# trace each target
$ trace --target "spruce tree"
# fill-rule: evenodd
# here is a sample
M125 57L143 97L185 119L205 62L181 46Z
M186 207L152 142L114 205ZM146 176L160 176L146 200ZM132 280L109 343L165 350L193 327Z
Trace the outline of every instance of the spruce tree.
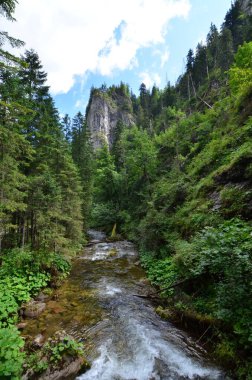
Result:
M86 123L83 115L79 111L74 118L72 123L73 127L72 132L72 153L73 159L78 168L81 182L82 195L81 197L82 201L82 205L83 227L85 232L86 232L90 218L91 207L92 203L93 177L94 166L93 157L93 151L90 132Z

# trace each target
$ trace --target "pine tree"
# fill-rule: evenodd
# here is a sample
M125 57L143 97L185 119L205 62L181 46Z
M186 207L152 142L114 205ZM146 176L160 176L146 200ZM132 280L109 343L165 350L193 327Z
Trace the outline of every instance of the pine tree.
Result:
M34 100L34 101L38 100L40 101L44 99L49 96L49 87L45 85L47 79L47 75L42 69L42 65L40 61L37 53L33 50L28 50L22 58L26 65L19 73L21 78L22 78L22 82L25 87L29 97L30 101Z
M94 166L93 157L93 150L91 140L91 135L84 117L79 111L74 118L72 124L72 156L75 163L78 169L80 177L81 182L81 186L82 192L81 191L83 224L84 232L86 232L90 218L91 207L92 203L93 177Z
M217 27L213 24L211 24L209 34L208 32L207 39L207 58L209 66L209 70L215 69L216 67L217 58L218 54L218 45L219 35Z
M152 118L156 117L160 112L161 110L161 95L159 89L154 85L152 88L151 94L150 97L150 113Z
M201 42L197 45L193 68L193 74L192 76L194 81L194 85L198 88L199 86L203 84L204 80L208 77L209 73L208 63L207 58L206 46L204 46Z
M80 139L80 144L81 148L80 151L79 164L78 166L80 175L82 191L81 200L82 198L82 208L83 224L85 233L89 224L91 208L92 204L93 178L94 165L93 158L93 149L91 141L91 137L90 132L86 123L84 123L81 130Z
M221 33L219 41L218 54L217 62L219 67L224 71L228 70L230 67L233 61L234 56L233 39L230 29L226 28L221 32Z
M243 21L241 17L242 13L241 4L239 0L237 0L231 4L231 7L227 13L225 17L225 20L222 27L223 30L227 28L231 31L232 37L233 39L234 49L237 50L238 46L244 41L242 33L242 29Z
M61 121L62 128L66 139L66 141L70 143L72 138L72 122L70 116L67 114L65 114Z
M194 53L192 49L189 49L187 56L186 69L188 72L192 72L193 67L194 63Z
M72 156L77 166L80 167L81 161L80 163L81 157L81 137L85 119L81 112L78 112L75 116L72 121Z

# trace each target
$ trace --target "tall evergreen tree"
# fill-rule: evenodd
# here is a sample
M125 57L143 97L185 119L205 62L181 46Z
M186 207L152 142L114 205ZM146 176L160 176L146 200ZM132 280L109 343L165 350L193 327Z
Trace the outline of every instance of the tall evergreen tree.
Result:
M81 151L82 147L81 145L82 143L81 138L85 119L82 113L78 112L75 116L72 121L72 154L74 161L77 165L79 168L81 164Z
M228 70L233 62L234 56L233 38L230 29L226 28L222 30L219 41L218 56L218 64L220 68L224 71Z
M61 121L62 128L66 139L66 141L70 143L72 138L72 122L70 116L67 114L65 114Z
M217 27L213 24L211 24L209 34L208 32L207 39L207 58L210 70L215 69L216 67L218 52L218 47L219 33Z
M90 218L91 207L92 203L93 177L94 166L93 157L93 150L91 140L90 132L86 123L83 115L79 111L74 118L72 124L72 153L73 159L78 168L81 182L82 195L81 197L82 201L82 205L83 227L85 232L86 232Z
M194 53L192 49L189 49L187 56L186 69L186 70L191 72L193 68L194 62Z

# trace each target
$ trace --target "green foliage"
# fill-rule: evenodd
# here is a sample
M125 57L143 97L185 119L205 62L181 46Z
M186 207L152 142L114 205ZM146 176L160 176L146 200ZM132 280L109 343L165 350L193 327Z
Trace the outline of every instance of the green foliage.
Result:
M236 354L234 344L231 342L227 340L222 340L221 342L216 345L216 347L215 352L220 360L225 363L229 363L233 360L235 360L235 356Z
M233 94L237 94L245 92L247 87L252 85L252 42L248 42L250 43L245 43L239 47L238 51L235 57L235 62L229 71L229 75L230 85Z
M118 217L117 211L114 206L113 202L105 202L107 203L103 203L93 204L93 206L91 216L91 220L90 222L91 226L109 229L110 226L113 226Z
M47 254L39 252L33 253L35 252L25 251L16 249L11 251L6 255L4 257L2 265L0 268L0 297L1 301L0 314L0 328L6 327L17 322L18 318L18 310L22 302L26 302L39 292L40 289L47 286L51 279L51 273L58 273L58 276L62 278L70 271L70 263L60 255L51 253L52 254Z
M75 340L68 337L65 337L64 339L58 342L54 342L52 341L46 344L44 348L46 353L48 356L50 361L54 363L57 363L62 360L63 355L69 355L75 357L82 356L83 354L83 344L79 343L78 344Z
M168 258L160 260L155 259L150 253L142 252L140 257L142 265L146 270L148 277L153 285L159 286L161 290L164 289L161 295L165 296L169 296L173 294L173 287L178 277L178 272L176 267L173 262L172 258Z
M246 223L237 219L233 219L215 227L207 227L200 233L196 234L191 244L188 249L184 251L177 263L179 266L181 275L186 276L193 279L206 276L214 287L215 299L213 312L216 317L223 320L232 326L240 341L245 347L249 347L252 337L252 306L247 301L252 295L251 281L252 269L252 240L251 242L252 228Z
M89 365L84 358L84 347L82 343L79 343L71 337L64 335L60 332L53 337L48 339L48 340L39 351L30 354L26 356L25 361L25 366L29 371L31 370L34 376L41 374L47 370L52 373L56 370L54 369L62 368L69 358L75 359L78 358L82 358L84 366L88 367Z
M33 370L35 374L38 374L43 372L47 370L49 366L49 364L46 358L41 358L40 355L41 354L35 353L28 355L25 360L25 364L28 368Z
M232 186L227 186L222 189L220 193L222 205L222 212L225 216L226 217L232 217L232 216L241 214L242 215L246 215L250 212L247 208L247 206L252 198L252 191L248 188L242 189L238 186L230 185Z
M20 351L24 347L24 342L20 335L18 331L15 327L12 326L7 328L1 328L0 331L0 378L8 380L19 380L21 375L22 370L22 366L24 359L24 353Z
M0 132L0 143L1 147L0 162L0 167L2 175L0 181L1 190L0 201L0 249L4 248L23 247L27 244L36 250L43 249L58 251L65 249L77 248L81 241L82 225L79 175L70 155L70 150L62 132L57 110L49 93L49 87L45 85L46 73L42 71L42 66L38 56L34 51L30 50L25 52L23 59L24 65L20 65L18 70L13 71L11 67L0 67L0 93L1 97L0 112L1 121Z
M0 298L1 302L0 307L0 329L9 325L15 324L17 322L18 318L17 312L19 307L18 303L12 292L8 283L7 284L7 288L5 288L5 287L2 280L1 279L0 288Z

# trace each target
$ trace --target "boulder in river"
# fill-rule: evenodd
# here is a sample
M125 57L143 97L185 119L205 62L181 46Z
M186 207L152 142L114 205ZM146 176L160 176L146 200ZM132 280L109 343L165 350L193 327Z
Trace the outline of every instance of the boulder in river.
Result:
M64 331L58 331L53 337L44 342L44 337L42 334L38 334L33 343L32 348L37 348L35 355L35 362L33 356L32 362L27 361L26 367L26 373L23 375L22 380L36 379L39 380L57 380L74 378L80 371L85 372L90 366L84 356L83 345L74 340L74 338L69 335ZM31 354L34 356L34 349Z
M47 301L50 297L49 295L42 292L40 292L36 298L36 300L42 302Z
M38 348L42 347L44 342L45 338L42 334L38 334L33 341L33 346L37 348Z
M23 310L23 314L25 317L34 318L38 316L45 310L46 306L46 304L42 302L32 300L24 306Z
M71 358L69 358L64 364L63 368L54 370L52 369L48 369L45 373L38 377L39 380L60 380L65 379L72 378L72 376L77 375L82 368L84 364L82 358L78 358L72 361L71 362Z

